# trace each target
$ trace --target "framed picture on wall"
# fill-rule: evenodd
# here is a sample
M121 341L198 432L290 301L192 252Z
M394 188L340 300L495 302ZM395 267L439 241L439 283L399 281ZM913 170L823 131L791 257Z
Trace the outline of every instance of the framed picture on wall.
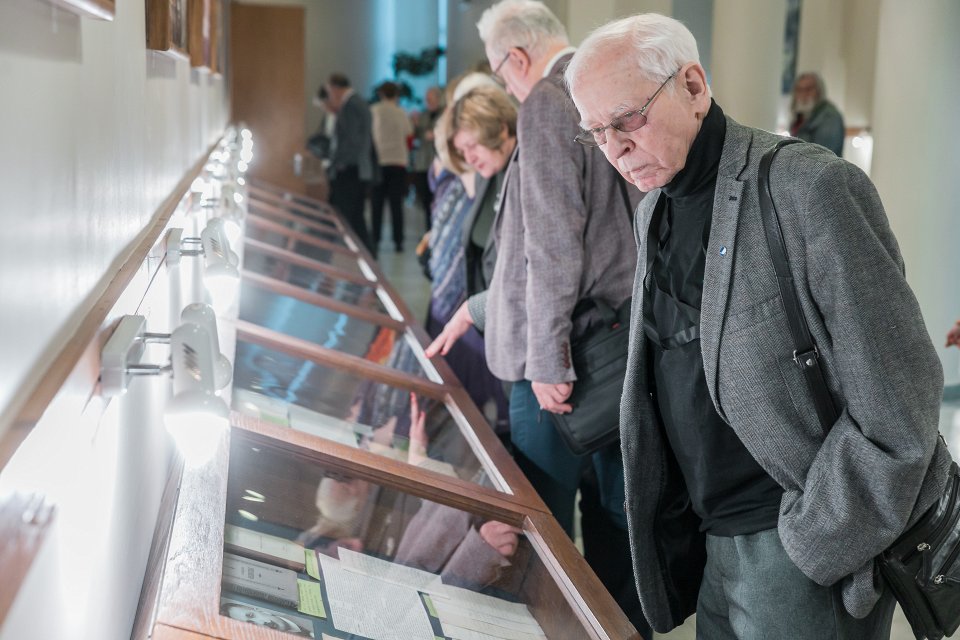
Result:
M72 12L85 17L90 17L110 21L114 20L116 5L116 0L49 0L53 4L62 7Z
M225 52L225 40L223 36L224 14L222 0L210 0L210 23L211 27L210 48L210 68L211 72L218 75L223 73L225 65L224 50Z
M188 0L146 0L147 48L182 56L189 57L188 49L189 43L188 27L189 23Z
M188 0L188 24L189 28L188 43L191 67L212 68L212 0Z

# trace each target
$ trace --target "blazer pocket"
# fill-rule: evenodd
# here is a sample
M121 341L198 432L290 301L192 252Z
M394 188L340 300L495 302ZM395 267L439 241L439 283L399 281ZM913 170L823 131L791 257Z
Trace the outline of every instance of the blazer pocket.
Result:
M724 337L735 334L743 330L754 326L778 313L783 313L783 308L778 293L749 305L736 308L732 306L728 307L728 314L724 322L723 329Z
M784 464L782 459L762 459L756 445L771 439L786 442L809 439L822 440L822 433L802 374L792 360L792 343L780 297L772 297L728 318L719 344L718 400L730 424L758 462L782 484L783 478L773 471ZM770 452L776 448L762 447Z

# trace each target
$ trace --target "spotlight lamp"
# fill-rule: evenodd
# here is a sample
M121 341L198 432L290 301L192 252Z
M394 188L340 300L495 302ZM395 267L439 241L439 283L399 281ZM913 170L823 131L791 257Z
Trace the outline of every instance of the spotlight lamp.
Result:
M199 303L193 303L184 308L181 315L181 323L186 324L193 324L199 326L205 330L209 340L213 363L215 389L220 390L226 387L232 379L232 365L230 361L220 350L216 314L210 305Z
M148 333L144 316L127 315L123 317L101 352L101 394L106 397L123 395L133 376L173 374L173 397L168 403L164 413L164 422L186 463L193 466L201 465L212 457L229 422L229 408L215 391L229 383L230 375L222 370L230 364L220 353L216 335L210 332L210 317L215 332L215 317L210 309L201 309L202 305L189 305L184 311L184 322L170 334ZM171 351L169 363L159 365L141 363L145 345L151 343L169 343Z
M231 249L227 226L222 218L217 217L211 219L201 233L200 238L182 236L182 229L171 229L167 238L167 261L172 264L177 264L182 256L202 256L204 260L204 282L214 307L218 311L223 312L230 308L237 297L240 277L238 269L239 257Z

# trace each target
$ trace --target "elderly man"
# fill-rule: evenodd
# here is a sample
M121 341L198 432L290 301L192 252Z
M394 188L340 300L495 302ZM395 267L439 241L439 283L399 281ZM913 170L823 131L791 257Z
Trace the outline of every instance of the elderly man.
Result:
M574 307L587 298L600 300L616 308L629 297L636 252L631 236L631 197L635 202L640 194L628 188L598 151L574 143L579 117L563 85L562 73L573 52L562 24L540 1L506 0L486 10L477 26L494 74L522 104L518 114L517 147L505 175L500 209L493 223L497 257L489 290L470 299L436 340L429 353L443 352L473 323L484 331L488 365L499 379L512 382L510 401L511 437L519 464L562 526L572 535L576 492L580 487L585 558L639 630L646 628L633 585L622 500L622 457L617 444L583 457L572 455L558 435L548 412L570 412L568 401L577 378L570 359L570 341L583 333L591 315L575 316Z
M331 188L330 203L339 210L364 245L375 251L375 247L370 243L364 216L364 205L366 197L366 185L373 177L372 119L368 105L352 88L349 80L344 74L334 73L330 77L325 87L328 96L327 107L336 115L330 171Z
M822 145L841 157L845 132L843 117L834 104L827 100L825 84L821 76L813 72L806 72L799 75L794 83L791 107L793 118L790 128L790 134L803 140Z
M610 163L647 195L635 214L638 250L630 355L622 402L621 433L626 471L627 511L637 585L645 614L655 630L666 632L696 610L699 638L888 638L895 600L875 579L874 558L939 498L952 460L936 434L943 372L903 272L903 263L875 188L860 170L818 146L798 143L782 148L772 164L770 183L790 258L790 270L840 417L824 431L802 373L791 357L792 342L760 216L757 164L779 137L735 123L711 98L693 36L679 21L647 13L608 24L586 38L565 73L581 118L581 143L601 147Z

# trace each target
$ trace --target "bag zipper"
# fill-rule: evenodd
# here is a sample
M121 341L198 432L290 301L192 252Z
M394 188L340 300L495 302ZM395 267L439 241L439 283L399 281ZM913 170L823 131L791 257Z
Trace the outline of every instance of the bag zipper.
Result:
M939 538L946 528L952 523L953 519L948 511L927 538L919 543L908 553L904 555L903 562L905 563L912 559L916 554L928 551L939 544ZM956 501L957 496L958 484L960 481L960 475L954 474L952 478L952 485L948 502L948 506Z
M960 541L958 541L956 545L940 568L940 573L933 578L933 583L937 585L943 584L948 578L945 574L957 559L958 553L960 553Z

